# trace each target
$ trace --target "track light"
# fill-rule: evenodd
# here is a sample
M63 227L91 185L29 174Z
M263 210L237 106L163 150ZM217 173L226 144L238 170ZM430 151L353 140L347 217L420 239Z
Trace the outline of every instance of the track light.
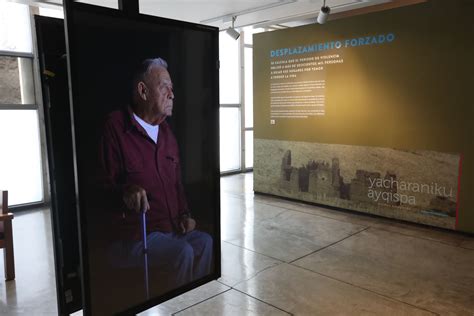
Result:
M240 34L240 33L233 28L228 28L226 32L227 32L227 34L231 36L234 40L237 40L239 38Z
M232 16L232 27L230 27L226 30L227 34L231 36L234 40L236 40L240 37L240 33L236 30L235 31L234 25L235 19L236 21L237 16Z
M330 13L330 8L327 6L326 5L325 0L323 1L323 5L320 10L317 18L317 22L320 24L324 24L327 20Z

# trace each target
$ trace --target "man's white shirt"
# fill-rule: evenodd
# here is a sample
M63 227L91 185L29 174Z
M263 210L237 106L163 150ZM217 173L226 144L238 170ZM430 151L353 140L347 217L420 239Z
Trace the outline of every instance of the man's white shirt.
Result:
M143 120L138 116L134 113L133 112L134 117L137 121L145 130L151 139L156 143L157 143L159 132L159 125L152 125L148 123Z

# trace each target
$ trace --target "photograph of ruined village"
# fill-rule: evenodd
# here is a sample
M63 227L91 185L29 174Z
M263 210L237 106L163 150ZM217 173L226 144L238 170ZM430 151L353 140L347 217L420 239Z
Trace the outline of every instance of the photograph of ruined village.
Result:
M358 211L445 228L454 229L456 221L456 215L460 154L421 150L403 150L387 148L346 145L254 139L254 191L320 204Z

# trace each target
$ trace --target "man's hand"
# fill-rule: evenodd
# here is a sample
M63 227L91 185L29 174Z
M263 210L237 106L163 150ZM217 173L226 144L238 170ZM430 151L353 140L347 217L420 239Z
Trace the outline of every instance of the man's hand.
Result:
M126 206L129 210L133 210L138 213L142 211L147 212L150 208L146 193L144 189L136 185L125 185L123 192L123 200Z
M190 232L194 230L196 226L196 221L193 219L187 216L185 217L183 217L180 221L180 229L182 234L184 234Z

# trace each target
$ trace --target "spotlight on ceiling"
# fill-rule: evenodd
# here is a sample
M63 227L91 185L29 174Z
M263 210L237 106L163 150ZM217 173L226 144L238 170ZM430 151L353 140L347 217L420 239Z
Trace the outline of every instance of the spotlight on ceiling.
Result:
M317 22L320 24L324 24L327 20L330 13L330 9L327 5L326 7L326 2L325 0L323 1L323 5L321 8L317 18Z
M226 31L226 33L230 36L235 40L236 40L240 37L240 33L236 30L235 31L234 25L235 19L236 21L237 16L232 16L232 27L229 27Z

